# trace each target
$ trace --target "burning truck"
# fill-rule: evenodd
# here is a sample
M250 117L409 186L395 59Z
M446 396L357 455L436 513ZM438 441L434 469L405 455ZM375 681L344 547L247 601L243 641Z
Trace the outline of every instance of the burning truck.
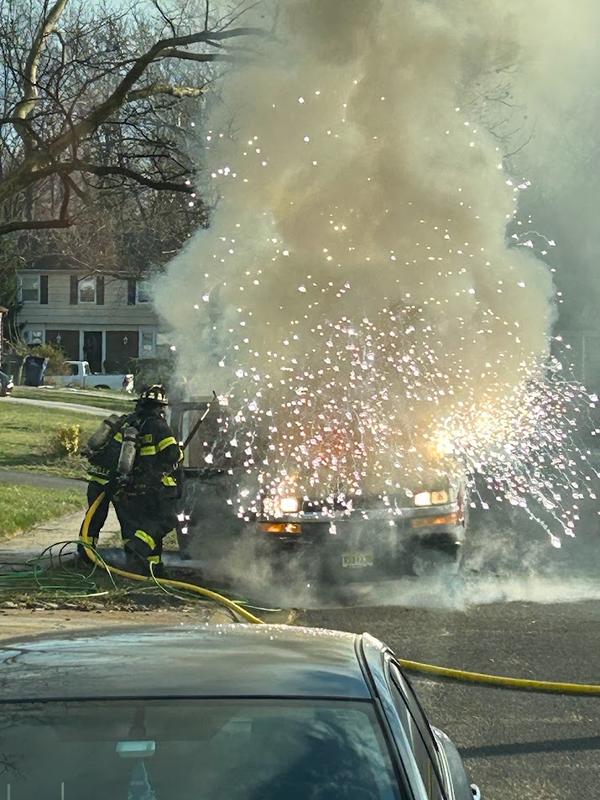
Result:
M206 572L228 578L235 564L264 561L281 577L305 574L332 582L367 581L409 574L423 574L444 567L457 568L467 531L468 513L468 489L464 476L445 458L427 468L416 461L414 471L404 466L400 480L383 491L364 485L345 486L339 479L334 486L316 482L312 490L299 486L290 470L277 486L263 480L259 458L249 470L249 453L262 451L254 431L253 448L236 446L229 409L209 397L175 404L171 414L171 426L181 441L190 440L185 452L183 492L178 539L182 558L200 559ZM328 458L334 458L330 442L327 447Z

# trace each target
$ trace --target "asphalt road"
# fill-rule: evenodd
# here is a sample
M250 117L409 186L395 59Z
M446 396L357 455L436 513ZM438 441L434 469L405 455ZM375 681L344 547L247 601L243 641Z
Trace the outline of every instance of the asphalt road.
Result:
M367 631L391 646L400 657L473 671L546 680L600 684L600 553L597 509L588 509L576 539L567 540L557 552L539 530L526 527L521 518L483 517L474 521L461 575L410 579L376 585L357 596L355 607L315 608L302 612L298 623L357 632ZM413 679L432 721L451 735L462 753L472 777L482 789L485 800L580 800L600 797L600 697L555 696L433 680L413 673Z
M312 608L301 613L296 623L360 632L367 631L389 644L401 657L469 670L521 677L573 682L600 683L600 557L598 509L588 509L577 538L556 552L538 529L525 534L521 522L515 517L475 520L462 576L454 578L403 579L358 592L352 607L325 607L318 596L312 597ZM534 800L592 800L600 796L600 697L553 696L437 681L414 674L413 679L432 721L451 735L461 751L473 779L481 786L485 800L529 799ZM304 601L288 593L281 605L298 606ZM268 576L256 576L263 591L268 584Z
M600 795L600 698L553 696L435 681L413 674L413 681L433 722L444 729L454 740L461 751L473 780L479 784L486 800L529 798L536 800L592 799ZM584 601L565 604L501 603L473 607L465 611L414 609L394 607L374 607L305 612L300 621L310 625L353 631L368 631L388 644L402 657L477 671L524 677L582 682L600 682L600 601Z

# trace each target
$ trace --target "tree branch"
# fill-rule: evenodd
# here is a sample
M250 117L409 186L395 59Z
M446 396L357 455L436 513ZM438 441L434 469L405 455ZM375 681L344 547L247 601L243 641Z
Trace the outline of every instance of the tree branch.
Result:
M173 156L170 170L161 175L160 164L137 171L136 166L100 166L119 138L112 134L112 126L138 131L142 140L149 142L146 125L151 129L161 117L160 111L169 109L181 99L201 96L205 88L161 78L162 67L156 66L156 75L152 70L153 65L161 65L167 58L205 62L234 59L233 54L209 51L219 46L216 42L251 36L269 36L262 28L234 27L151 40L142 54L122 62L124 66L113 71L101 67L99 76L94 61L90 62L89 70L77 73L75 60L88 51L80 40L81 32L78 21L70 43L68 21L64 40L69 42L73 55L65 63L64 48L57 48L57 58L46 42L55 31L69 0L39 0L44 9L42 22L34 18L32 25L37 32L22 73L20 67L15 73L15 86L25 87L24 93L17 89L17 104L12 107L5 102L0 124L10 123L13 129L3 127L0 147L7 156L0 158L0 207L4 206L7 222L0 234L23 228L16 221L16 208L7 214L8 205L15 202L32 187L53 176L62 179L74 172L80 172L85 186L85 173L103 178L115 176L153 189L192 194L192 186L181 182L189 171L186 167L179 170ZM134 49L128 31L114 50L119 56ZM95 84L95 97L82 101L81 75L85 88ZM42 227L65 227L66 221L46 220L41 221ZM101 93L100 81L112 74L118 81L116 88L110 79L105 82L108 94ZM77 184L63 184L66 192L81 199ZM0 42L2 57L14 58L4 42ZM133 102L157 96L149 111L146 103ZM163 134L163 144L169 149L176 149ZM113 52L113 45L109 43L106 53ZM127 164L127 152L121 154ZM101 128L106 135L97 134ZM114 120L123 115L125 120ZM209 52L193 52L201 49Z
M239 63L239 58L234 56L221 53L197 53L190 51L173 48L161 52L160 59L167 58L175 58L181 60L190 60L200 62L220 62Z
M151 63L161 57L165 51L208 41L212 39L225 39L253 35L264 36L265 32L259 28L238 28L217 32L202 32L180 37L174 37L158 41L141 56L137 60L110 96L87 116L74 126L72 130L59 136L49 144L49 152L56 156L65 150L75 140L79 140L96 130L103 123L119 108L125 103L128 95L133 89L134 85L145 72Z
M163 190L191 194L195 192L194 187L186 183L179 183L163 179L159 180L150 178L126 167L114 165L97 165L79 160L75 160L70 162L64 162L58 166L58 171L65 171L68 173L75 171L79 171L96 175L100 177L117 176L127 178L147 187L159 190Z
M70 187L75 193L85 204L89 204L89 197L77 184L69 175L63 175L62 179L68 183Z
M176 36L176 31L172 20L168 17L160 6L158 0L152 0L152 4L157 10L165 22L170 28L173 36Z
M179 86L155 82L139 89L129 92L126 99L127 103L161 94L169 95L177 98L190 97L199 97L204 91L204 87Z
M23 77L23 97L16 105L14 113L15 119L15 128L23 140L26 148L30 149L35 145L29 130L21 124L35 107L39 94L37 85L38 71L42 53L46 40L53 32L69 0L57 0L41 24L34 39L26 61Z
M71 191L71 183L70 179L66 176L61 176L63 187L63 195L60 208L59 215L59 220L64 221L68 221L68 211L70 199Z
M40 230L66 228L72 226L72 221L68 219L59 219L52 220L16 220L0 225L0 236L18 231L31 230Z

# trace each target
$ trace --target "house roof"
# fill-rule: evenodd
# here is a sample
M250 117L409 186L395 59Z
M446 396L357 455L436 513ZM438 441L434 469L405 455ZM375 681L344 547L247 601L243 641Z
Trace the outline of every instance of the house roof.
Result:
M80 270L85 267L71 256L60 253L48 253L34 258L23 266L21 269L25 270L40 271L47 272L45 271L66 270L71 271Z
M20 272L30 271L39 273L56 272L66 272L79 273L79 275L90 275L96 272L107 275L107 274L124 278L138 278L143 277L136 273L130 269L109 269L97 267L79 261L75 258L67 254L57 253L48 253L36 257L19 268Z

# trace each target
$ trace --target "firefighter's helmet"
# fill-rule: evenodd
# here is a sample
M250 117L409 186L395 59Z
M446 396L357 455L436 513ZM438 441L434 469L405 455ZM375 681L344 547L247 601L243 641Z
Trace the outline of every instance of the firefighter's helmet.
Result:
M168 398L164 386L159 384L155 384L144 390L140 395L138 401L139 404L148 405L168 406Z

